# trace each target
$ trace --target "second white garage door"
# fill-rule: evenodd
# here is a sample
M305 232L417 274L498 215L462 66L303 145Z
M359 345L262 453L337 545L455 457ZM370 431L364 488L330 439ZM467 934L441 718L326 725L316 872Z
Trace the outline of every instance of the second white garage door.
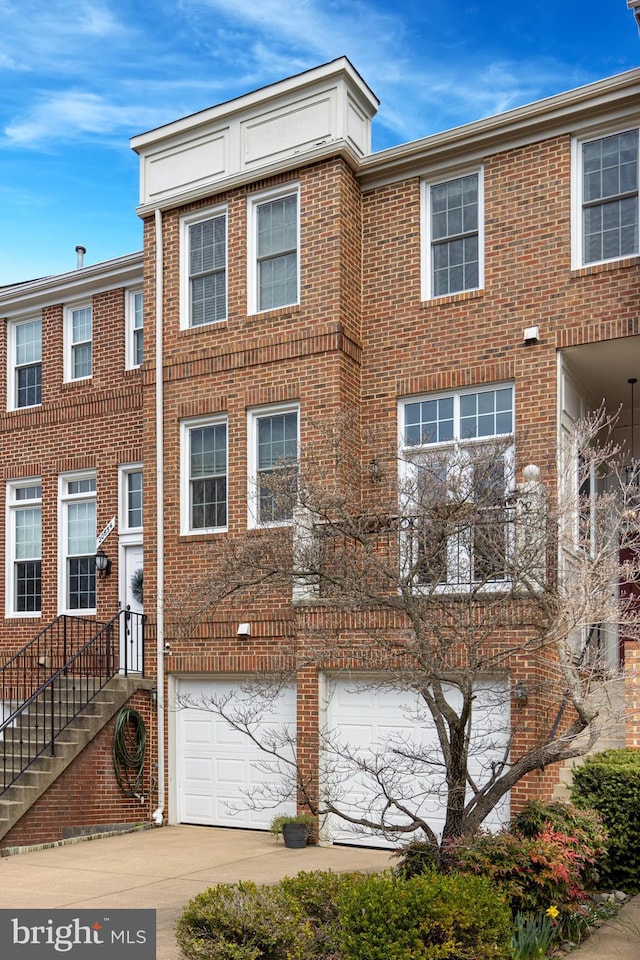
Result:
M375 686L354 674L349 677L325 677L324 705L328 747L325 751L321 777L329 794L337 798L340 806L353 816L366 815L375 821L384 807L385 795L373 776L358 771L356 765L348 759L350 753L374 769L381 771L380 782L391 784L396 796L401 795L408 808L419 813L437 833L441 831L444 821L443 769L433 722L425 705L415 695L408 692ZM510 734L509 701L504 684L500 680L477 684L474 707L475 727L478 731L469 772L481 783L492 762L502 757ZM339 818L331 816L325 829L325 838L334 842L386 847L397 845L397 840L389 840L358 828ZM484 825L491 829L505 823L510 815L507 797ZM401 758L394 749L407 753L429 754L430 764L421 764ZM448 698L454 706L461 694L450 687ZM402 822L403 816L397 813L390 817L391 822Z
M235 729L213 712L194 706L178 707L175 714L176 786L177 822L256 829L268 829L274 816L279 813L295 813L295 800L259 810L250 809L252 799L262 806L264 791L282 780L268 764L268 758L247 735ZM233 693L246 700L248 694L241 692L241 678L209 679L190 679L176 680L176 702L198 704L203 696L224 697ZM272 730L282 730L285 726L294 736L296 727L296 691L293 685L284 691L254 727L257 738Z

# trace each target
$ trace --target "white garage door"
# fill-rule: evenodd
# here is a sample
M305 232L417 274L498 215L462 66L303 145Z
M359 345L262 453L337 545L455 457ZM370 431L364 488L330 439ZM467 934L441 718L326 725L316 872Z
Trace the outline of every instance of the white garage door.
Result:
M282 781L282 777L248 735L235 729L214 713L198 706L190 705L176 709L176 732L177 822L218 826L228 826L252 829L268 829L274 816L279 813L295 813L295 799L274 806L269 797ZM245 704L252 696L242 691L240 678L210 679L178 679L176 686L176 703L200 704L202 697L225 697L232 694ZM253 724L253 731L259 740L285 728L294 736L296 727L296 692L293 686L284 691ZM251 800L263 809L251 810Z
M353 674L349 679L342 677L326 677L325 719L329 745L324 751L322 777L328 793L339 799L340 805L351 815L369 815L375 822L384 806L385 798L379 784L391 784L396 795L401 795L409 809L420 813L436 832L440 832L444 823L444 809L442 797L443 768L432 719L426 707L415 694L376 687ZM478 684L474 710L475 737L470 772L482 784L492 762L502 756L509 734L509 700L502 682ZM332 816L328 822L326 836L335 842L373 846L396 846L398 841L363 832L346 821ZM490 829L502 825L510 817L507 797L485 824ZM420 764L420 774L416 773L418 764L400 755L417 753L429 756L429 764ZM454 706L461 694L454 688L449 689L449 699ZM373 773L363 773L350 757L368 765ZM402 823L402 815L395 814L391 822ZM374 772L380 773L380 782L376 782Z

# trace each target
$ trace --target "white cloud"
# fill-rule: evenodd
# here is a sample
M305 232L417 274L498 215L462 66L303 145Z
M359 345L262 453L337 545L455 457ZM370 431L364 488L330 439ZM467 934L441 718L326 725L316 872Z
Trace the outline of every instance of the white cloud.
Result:
M95 137L109 140L116 131L135 130L156 122L158 112L149 107L129 106L119 106L94 93L79 91L70 91L45 97L22 118L6 126L4 133L7 141L14 146L38 146L48 141Z

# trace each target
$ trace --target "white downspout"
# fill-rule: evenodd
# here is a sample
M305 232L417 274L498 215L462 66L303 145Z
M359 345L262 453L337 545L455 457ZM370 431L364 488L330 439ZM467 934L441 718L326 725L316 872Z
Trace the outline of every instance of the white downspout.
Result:
M156 611L157 631L157 721L158 807L153 814L153 820L158 825L162 825L164 819L165 795L165 713L164 690L165 675L164 666L164 529L163 394L163 257L162 212L155 209L155 238L156 252L155 275L155 376L156 382L155 403L156 455L156 529L157 551L157 607Z

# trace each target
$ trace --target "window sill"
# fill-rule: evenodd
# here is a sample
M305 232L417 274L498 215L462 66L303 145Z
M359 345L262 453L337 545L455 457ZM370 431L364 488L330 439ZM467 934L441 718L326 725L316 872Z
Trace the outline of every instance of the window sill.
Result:
M227 330L229 319L228 317L223 320L210 322L193 326L189 326L181 327L179 333L180 337L195 337L207 332L217 332L221 330Z
M274 319L287 318L299 315L301 312L301 306L299 303L261 311L255 311L247 314L246 323L259 323L266 319Z
M570 279L575 280L587 276L595 275L608 272L614 272L620 270L631 268L640 264L640 255L633 256L590 264L577 268L573 268L570 272Z
M421 309L428 309L441 306L446 306L451 304L484 298L485 293L484 288L466 291L462 291L455 293L427 299L421 301L420 306Z

